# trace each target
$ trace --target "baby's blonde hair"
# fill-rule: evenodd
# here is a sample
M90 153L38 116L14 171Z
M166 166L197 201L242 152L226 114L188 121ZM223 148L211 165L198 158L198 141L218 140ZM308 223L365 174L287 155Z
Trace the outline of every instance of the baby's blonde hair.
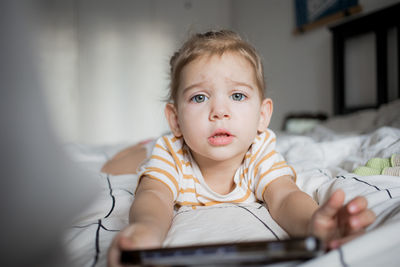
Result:
M263 66L260 58L254 47L244 40L235 32L228 30L221 30L219 31L211 31L204 33L195 34L185 42L179 50L175 52L170 61L170 89L168 99L168 101L177 104L177 96L180 80L180 76L183 68L189 63L202 56L211 56L216 55L221 56L225 53L230 52L236 53L244 57L253 67L257 85L261 98L264 99L265 82L264 79Z

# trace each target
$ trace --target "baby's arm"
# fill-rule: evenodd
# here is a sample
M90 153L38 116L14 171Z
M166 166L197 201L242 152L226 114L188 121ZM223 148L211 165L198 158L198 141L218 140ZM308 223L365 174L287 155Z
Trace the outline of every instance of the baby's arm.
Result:
M159 247L161 246L170 227L173 215L173 208L174 202L172 194L166 185L158 181L144 176L139 184L139 187L136 193L135 199L131 207L129 217L130 223L141 229L142 230L135 230L131 237L131 241L135 244L136 247Z
M284 176L276 179L268 185L264 192L263 197L266 204L271 215L278 224L291 236L304 236L309 234L308 228L309 230L310 221L314 213L318 208L317 203L308 195L299 189L293 181L291 176Z
M142 248L161 247L172 222L173 214L173 207L174 203L172 194L167 186L158 181L145 176L142 178L137 190L134 201L131 207L129 217L130 225L121 231L114 239L110 247L108 254L108 266L112 267L120 266L119 261L121 250Z
M139 143L139 144L126 148L119 152L113 157L104 164L100 172L102 172L114 175L128 174L132 174L136 173L139 165L146 159L147 153L146 148L143 143Z
M264 200L267 204L272 217L292 236L302 236L311 234L316 236L323 240L327 244L329 248L335 248L364 232L362 231L375 220L375 215L367 206L367 200L363 197L356 197L344 206L344 192L340 190L334 192L327 202L319 207L315 201L308 195L300 190L292 180L290 176L285 176L274 180L266 189L263 196Z

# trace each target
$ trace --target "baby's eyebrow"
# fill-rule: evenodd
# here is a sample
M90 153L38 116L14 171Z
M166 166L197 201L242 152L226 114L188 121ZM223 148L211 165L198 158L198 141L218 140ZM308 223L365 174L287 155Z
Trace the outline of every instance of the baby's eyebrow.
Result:
M183 89L182 94L184 94L188 91L193 88L200 87L205 87L207 83L208 82L203 81L201 82L195 83ZM243 86L249 88L250 90L254 90L253 86L250 85L250 84L243 82L236 81L229 79L229 80L233 85L238 86Z
M234 81L235 80L230 80L234 85L238 85L242 86L247 87L252 90L254 90L254 89L251 85L244 82Z
M198 82L200 83L195 83L183 89L182 94L184 94L189 90L193 88L199 87L203 87L205 84L205 82Z

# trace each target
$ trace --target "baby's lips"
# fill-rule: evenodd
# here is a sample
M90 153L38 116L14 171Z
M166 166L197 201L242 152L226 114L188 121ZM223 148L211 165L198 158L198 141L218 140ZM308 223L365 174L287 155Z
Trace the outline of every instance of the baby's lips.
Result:
M209 138L212 138L213 137L226 135L227 136L232 136L232 135L228 130L221 128L216 130L215 130Z

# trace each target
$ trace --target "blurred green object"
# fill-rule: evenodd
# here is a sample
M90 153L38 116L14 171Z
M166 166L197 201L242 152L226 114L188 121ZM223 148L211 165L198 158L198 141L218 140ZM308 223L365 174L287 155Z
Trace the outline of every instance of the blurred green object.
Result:
M368 161L365 166L361 166L356 168L353 172L354 173L360 176L384 175L395 176L400 176L400 154L394 154L389 158L373 158L369 160Z
M391 165L390 160L387 158L373 158L367 161L366 166L372 168L380 170L385 169L383 168L390 167Z
M361 167L357 167L353 172L358 175L361 176L365 176L380 175L381 173L381 171L382 170L369 167L363 166L359 166Z

